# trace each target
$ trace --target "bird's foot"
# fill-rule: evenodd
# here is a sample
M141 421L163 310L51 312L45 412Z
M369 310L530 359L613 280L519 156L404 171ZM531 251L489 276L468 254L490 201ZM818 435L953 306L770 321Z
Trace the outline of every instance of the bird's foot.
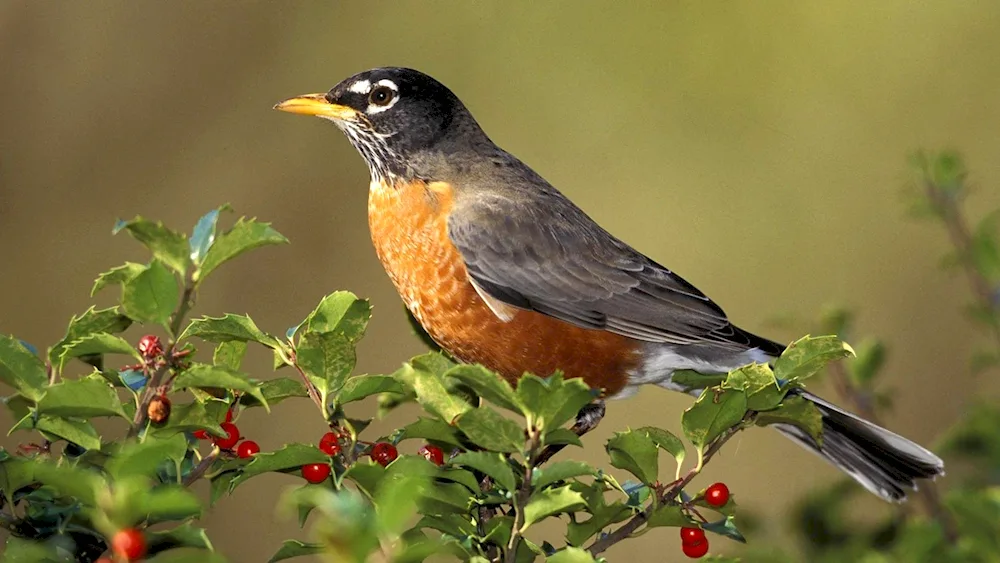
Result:
M582 436L596 428L605 415L606 411L606 406L604 400L598 400L585 406L578 412L576 420L571 429L577 436ZM535 461L535 466L543 464L564 448L565 444L548 445L538 456Z

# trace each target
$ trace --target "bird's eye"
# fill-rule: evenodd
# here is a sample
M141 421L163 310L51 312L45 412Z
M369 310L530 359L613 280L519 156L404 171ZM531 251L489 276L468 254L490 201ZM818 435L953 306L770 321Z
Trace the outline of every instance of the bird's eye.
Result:
M369 93L369 102L376 106L387 106L392 101L394 96L396 95L394 90L387 86L381 85L382 86L377 86Z

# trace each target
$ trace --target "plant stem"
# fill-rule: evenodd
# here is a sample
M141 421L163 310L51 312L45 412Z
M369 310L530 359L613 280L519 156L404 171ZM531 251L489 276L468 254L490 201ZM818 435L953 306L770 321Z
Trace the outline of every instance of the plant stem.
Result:
M515 519L504 557L504 563L515 563L517 553L521 540L521 529L524 525L525 519L524 509L531 494L531 480L536 459L540 434L537 428L529 428L526 442L525 469L521 484L516 492L512 501L515 512Z
M700 466L693 467L683 478L676 482L660 495L655 502L620 527L591 544L587 549L590 554L595 556L605 551L617 543L629 537L648 521L655 509L662 505L674 501L681 492L704 468L710 460L721 448L724 444L741 430L751 424L756 414L749 412L742 422L730 428L714 440L705 451Z
M191 485L203 476L220 455L220 450L216 445L210 453L203 458L199 463L184 479L182 484L186 487Z
M294 351L288 362L293 365L301 377L303 382L310 397L318 408L319 408L325 420L327 419L327 413L321 397L318 390L298 364Z

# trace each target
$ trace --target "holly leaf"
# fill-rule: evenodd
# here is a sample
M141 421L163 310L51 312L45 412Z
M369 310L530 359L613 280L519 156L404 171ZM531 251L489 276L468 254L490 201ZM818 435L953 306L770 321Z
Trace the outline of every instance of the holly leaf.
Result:
M480 365L462 364L450 369L445 373L445 377L456 379L471 389L482 398L496 405L520 414L524 410L510 384L498 375Z
M335 401L340 405L364 399L372 395L383 393L391 393L402 394L406 392L404 388L394 377L383 375L364 375L349 378L337 394Z
M758 413L755 422L758 426L765 426L773 424L791 424L807 432L817 443L822 444L822 414L815 404L797 395L785 397L778 408Z
M671 384L676 385L687 391L701 390L710 387L721 385L728 375L724 374L705 374L692 370L677 370L672 373L670 380Z
M86 420L47 415L38 415L30 413L20 419L20 421L11 428L7 435L19 430L37 430L43 433L50 440L62 439L88 450L99 450L101 446L100 436L90 422Z
M599 390L592 390L579 379L566 380L558 373L545 379L529 374L519 379L516 391L516 395L523 408L522 412L528 420L528 425L546 431L557 428L574 418L580 410L598 396Z
M230 340L218 344L213 353L213 364L219 366L238 371L240 368L247 349L247 342L238 340Z
M659 428L646 426L638 429L635 432L641 432L646 434L653 442L659 448L670 454L675 460L679 471L686 456L686 452L683 442L676 436L668 431Z
M163 460L169 460L177 462L184 458L187 450L187 440L181 433L169 437L156 439L148 438L142 442L128 443L119 450L116 455L110 458L105 467L108 472L113 478L118 480L134 477L152 477Z
M582 447L582 442L577 434L568 428L558 428L544 432L543 439L543 445L554 445L563 444L572 445L578 447Z
M0 380L16 390L25 397L33 401L39 400L45 392L45 388L48 382L48 378L45 365L37 356L33 354L18 340L0 333Z
M144 323L152 323L166 326L169 319L179 300L179 290L175 276L159 260L153 260L150 265L137 275L124 283L122 293L122 306L125 312L131 319Z
M286 238L271 227L269 223L263 223L253 219L240 218L229 230L217 237L206 253L194 276L196 282L202 281L213 271L222 264L249 250L268 245L283 244L289 242Z
M637 477L642 483L647 484L656 482L658 473L658 454L657 445L647 432L628 430L623 432L617 432L607 441L606 448L613 466L628 471Z
M727 430L741 422L747 411L747 396L741 391L717 389L706 389L692 406L685 410L682 416L682 428L687 437L697 448L700 462L705 447Z
M470 409L459 416L454 423L472 442L489 451L513 453L523 450L524 445L524 429L519 425L504 417L489 407L482 407Z
M200 516L203 511L201 503L196 495L180 485L162 484L133 496L129 504L129 508L136 520L141 519L148 520L152 523L185 519Z
M124 265L113 268L107 272L101 273L95 281L90 294L93 298L101 289L110 285L123 285L145 270L146 266L142 264L130 262L126 262Z
M444 384L442 376L428 369L419 369L415 363L406 363L402 368L392 375L414 390L418 401L425 409L450 423L473 407L450 393Z
M691 526L695 523L683 512L681 505L671 504L664 504L657 507L650 516L647 522L647 527L651 528L658 527L676 527Z
M335 393L341 389L355 367L356 359L354 344L346 335L338 332L319 333L315 332L306 332L300 339L295 351L296 363L319 391L325 405L330 393Z
M147 553L151 555L166 550L181 547L191 547L212 550L213 547L204 529L196 527L190 521L171 529L160 531L145 530L144 534L148 548Z
M189 243L191 260L195 266L200 266L215 240L218 219L221 211L231 209L228 204L212 210L201 217L197 222L193 230Z
M532 472L531 483L532 487L537 490L554 483L581 476L593 476L597 475L597 470L589 464L583 462L571 460L565 460L561 461L553 462L543 467L535 467Z
M546 563L596 563L594 557L587 551L577 547L569 546L558 551L552 555L546 558Z
M227 314L220 318L205 317L193 320L183 332L178 340L197 336L210 342L221 343L233 341L245 342L253 341L276 350L282 346L277 339L259 329L250 317L243 315Z
M142 357L134 346L122 338L108 333L99 332L89 334L73 341L66 346L60 356L58 365L60 370L68 359L99 354L119 354L128 355L141 361Z
M85 312L72 318L67 329L65 336L49 350L48 355L50 362L57 365L59 359L70 344L83 337L95 333L117 333L122 332L128 328L132 322L127 316L121 314L118 307L113 307L97 311L93 306ZM142 265L136 265L141 269Z
M269 411L269 406L266 399L262 393L260 384L249 380L245 373L228 369L218 366L196 363L180 374L174 380L173 385L174 389L194 388L203 389L216 389L241 391L250 395L259 402Z
M93 374L77 380L67 380L48 387L44 395L37 403L37 413L65 417L87 418L99 416L119 416L123 418L127 418L117 395L113 387L99 375Z
M209 413L204 404L198 401L185 404L174 404L169 418L165 426L154 430L156 435L167 435L180 432L190 432L204 429L213 435L221 437L226 435L219 425L219 418L213 414Z
M827 364L835 360L855 355L853 349L847 344L835 336L826 336L814 337L806 336L791 344L774 363L774 374L780 381L800 381L812 376L825 368Z
M125 230L152 252L153 257L181 275L185 273L189 257L189 248L185 235L174 231L164 226L162 222L154 222L138 216L129 221L119 220L112 231L113 235Z
M462 446L462 441L456 428L448 424L436 419L418 418L418 420L402 428L397 434L394 441L397 442L407 439L421 439L439 442L455 446Z
M702 529L721 535L745 544L747 540L738 529L735 524L733 516L728 516L718 521L705 523L701 525Z
M490 476L499 486L508 491L516 491L517 485L514 474L503 455L489 452L466 452L456 456L449 462L453 465L468 467Z
M281 377L265 381L259 385L259 390L268 405L275 405L288 398L295 397L307 397L308 393L303 383L299 380ZM261 406L264 404L252 397L244 396L241 400L241 404L247 407Z
M250 478L268 472L281 472L285 473L298 472L304 464L329 463L330 457L313 445L294 443L272 452L259 453L253 456L251 462L244 466L241 474L230 483L230 492Z
M340 332L344 334L351 340L356 342L362 337L371 317L371 307L368 301L360 299L351 292L343 291L338 291L323 298L315 310L310 313L298 329L305 332Z
M586 504L582 494L573 490L568 485L562 487L545 489L532 494L524 508L524 523L520 529L522 533L531 525L551 515L568 511Z
M324 550L322 544L314 543L307 543L296 540L285 540L279 549L268 561L268 563L274 563L288 559L310 555L321 554Z

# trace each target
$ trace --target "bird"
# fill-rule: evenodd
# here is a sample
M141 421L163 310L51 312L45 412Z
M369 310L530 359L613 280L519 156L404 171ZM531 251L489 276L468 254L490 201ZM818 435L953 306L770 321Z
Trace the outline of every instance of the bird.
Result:
M370 171L368 222L375 251L408 310L437 344L460 362L482 364L513 384L526 372L545 376L560 370L567 377L578 377L608 398L628 397L644 384L691 392L671 379L679 369L718 375L754 362L766 363L781 355L785 346L732 325L722 308L685 279L611 234L534 170L493 142L463 103L448 87L426 74L409 68L381 67L354 74L326 92L292 97L273 106L280 111L318 117L333 122L362 156ZM774 425L779 431L840 469L869 491L887 501L902 502L920 481L944 474L944 461L927 449L802 389L792 391L814 404L822 415L822 441L791 424Z

